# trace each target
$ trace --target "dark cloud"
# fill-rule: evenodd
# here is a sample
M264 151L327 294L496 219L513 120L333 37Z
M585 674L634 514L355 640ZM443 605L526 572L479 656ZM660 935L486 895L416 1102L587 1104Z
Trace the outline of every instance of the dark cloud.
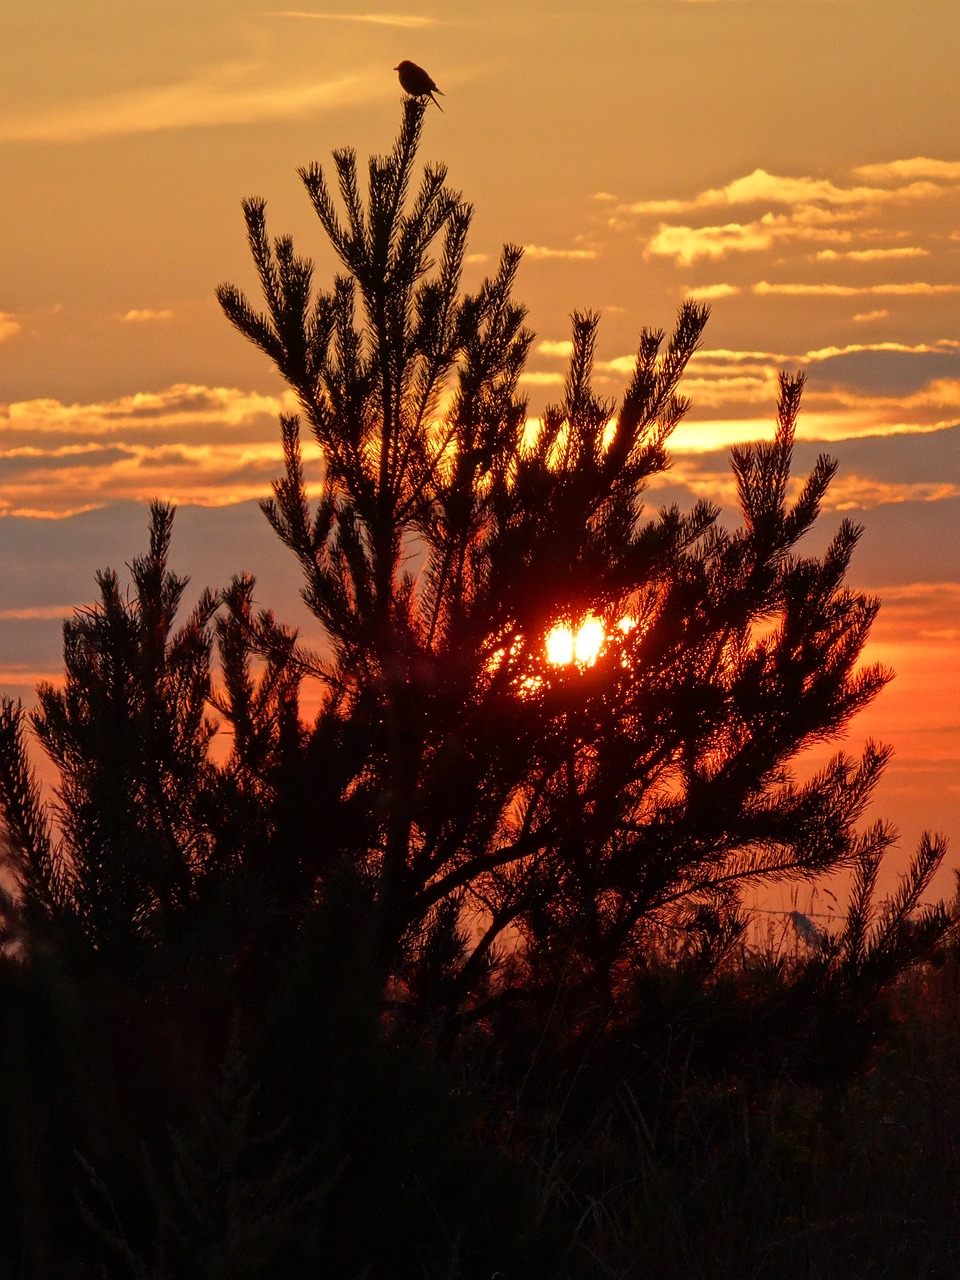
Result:
M852 584L869 589L913 583L960 583L960 497L947 497L934 501L880 501L868 507L853 506L824 511L801 548L809 553L823 552L843 517L863 526L863 536L854 557L850 577ZM881 486L931 481L960 482L960 426L936 433L835 442L827 446L805 442L795 446L794 475L801 477L810 470L818 453L825 452L841 459L841 473L874 474ZM647 510L651 517L658 508L675 504L685 511L704 490L699 483L696 489L685 483L682 469L675 476L648 492ZM719 452L683 457L684 468L694 464L698 481L729 475L729 453ZM720 522L730 529L738 524L738 513L729 504L721 507Z
M0 670L9 673L18 671L35 672L41 670L56 671L62 668L62 619L52 618L35 619L1 618L0 623ZM69 617L70 609L64 609L63 618Z
M126 419L149 419L194 413L207 413L221 411L226 407L226 397L206 388L191 388L182 392L168 391L152 400L145 397L142 403L131 403L127 401L117 405L106 406L103 411L103 419L119 418Z
M960 351L907 352L876 350L843 353L812 362L805 368L810 389L819 391L842 388L872 395L905 396L918 392L932 380L960 378Z
M800 476L809 473L819 455L824 453L840 461L839 476L854 475L890 484L941 484L960 483L960 423L934 431L866 436L825 442L804 440L795 443L793 455L793 475ZM730 451L725 449L676 455L676 470L679 477L693 468L700 475L727 476L730 468Z
M63 613L37 618L0 617L0 668L4 691L26 697L15 675L16 669L57 672L62 668L62 621L76 607L92 603L97 595L95 572L106 567L117 569L122 582L129 582L128 563L147 548L148 516L146 505L128 502L56 520L9 516L0 517L0 614L17 610L61 608ZM224 588L235 574L250 573L258 580L255 595L258 607L272 608L280 619L299 628L314 641L319 630L300 598L301 574L292 556L277 540L255 502L221 508L181 507L175 517L170 563L174 572L191 580L185 603L188 608L203 587Z
M120 570L147 547L148 513L146 504L126 502L56 520L16 516L0 516L0 610L88 603L96 594L94 575L97 569L111 567ZM253 573L261 584L263 602L279 612L296 613L295 622L303 622L305 610L299 599L299 574L291 554L280 545L254 501L222 508L180 507L175 517L170 564L177 573L189 576L195 588L225 586L235 573Z
M893 483L960 483L960 424L936 431L921 433L866 437L821 444L802 442L795 447L796 468L801 471L809 470L819 452L826 452L839 459L841 473L848 472Z
M185 419L139 421L133 422L118 415L115 421L97 424L96 436L131 446L137 445L152 447L165 438L178 443L226 444L233 445L271 443L280 438L275 414L250 415L239 422L205 421L201 424ZM51 450L75 445L88 439L94 433L86 431L82 426L46 427L40 432L31 426L3 423L0 440L6 449L42 446Z
M26 475L65 470L106 467L135 456L133 450L117 446L101 448L86 448L82 452L17 454L0 456L0 481L19 479Z
M141 456L139 463L140 469L145 469L191 465L196 465L196 459L181 449L174 447L163 447Z
M863 526L863 533L852 562L849 579L857 587L872 589L915 583L956 583L960 581L960 497L933 502L897 502L862 510L851 510L823 515L806 540L804 548L821 552L835 531L841 514Z
M36 618L0 617L0 669L29 667L31 671L60 669L62 616L96 598L95 571L109 566L118 570L122 581L130 580L125 566L146 548L148 521L146 505L127 502L57 520L0 516L0 613L31 609L62 609L62 614ZM277 540L254 502L219 508L184 506L176 514L171 557L173 571L190 578L189 600L193 600L202 587L225 587L234 575L245 572L257 577L257 605L272 608L281 620L299 627L311 641L319 640L319 630L300 598L301 576L292 556ZM869 591L913 583L960 583L960 497L933 502L898 502L841 513L865 526L851 569L850 582ZM865 458L873 448L888 470L906 464L910 446L930 450L935 443L924 436L841 442L838 453L858 449ZM694 497L683 482L671 480L648 495L648 514L673 502L688 510ZM838 526L842 514L827 511L805 541L805 551L822 552ZM812 463L817 446L798 445L797 467L801 471ZM718 470L729 467L728 455L719 453L697 458L705 467L714 460ZM948 439L954 447L960 439L959 426ZM722 520L733 525L735 513L725 511Z

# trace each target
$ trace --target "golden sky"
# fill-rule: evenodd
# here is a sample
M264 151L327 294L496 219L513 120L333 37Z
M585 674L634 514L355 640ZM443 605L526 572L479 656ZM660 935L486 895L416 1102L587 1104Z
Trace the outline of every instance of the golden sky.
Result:
M276 417L285 393L275 373L220 317L212 291L224 279L253 288L238 205L243 195L265 195L273 232L290 231L326 280L333 265L294 171L346 144L364 154L388 149L400 118L395 63L406 57L425 65L444 92L442 114L431 109L421 158L447 162L451 183L476 205L470 269L478 280L505 240L527 246L518 288L538 337L525 384L534 413L560 391L571 310L601 309L599 388L613 397L624 384L641 326L669 327L678 303L691 294L710 300L714 312L685 388L695 407L674 439L674 466L650 501L730 498L726 447L771 431L777 370L803 368L809 376L797 466L808 465L824 440L841 462L822 539L843 510L866 526L851 578L885 599L872 650L900 675L851 732L852 747L872 732L898 748L876 810L902 825L907 846L925 824L960 834L960 54L955 0L605 0L605 4L526 1L386 7L348 1L284 8L242 0L170 0L159 6L116 0L37 0L0 15L0 622L0 680L27 693L34 676L58 670L58 618L92 596L94 568L122 563L143 548L145 514L127 504L159 496L218 510L182 512L174 545L182 565L215 586L240 569L258 569L290 616L296 612L296 580L250 506L278 469Z

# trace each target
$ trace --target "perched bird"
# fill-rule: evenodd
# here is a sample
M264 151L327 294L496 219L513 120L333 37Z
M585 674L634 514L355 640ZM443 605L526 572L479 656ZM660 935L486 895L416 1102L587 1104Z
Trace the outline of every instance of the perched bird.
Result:
M394 70L398 71L401 87L406 93L414 97L429 96L442 112L442 108L434 95L442 92L427 72L421 67L409 60L403 60Z

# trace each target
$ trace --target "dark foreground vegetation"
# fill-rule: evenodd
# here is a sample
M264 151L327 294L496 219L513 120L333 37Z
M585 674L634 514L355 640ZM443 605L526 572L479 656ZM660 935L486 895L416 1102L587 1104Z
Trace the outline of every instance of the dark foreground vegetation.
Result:
M411 188L425 106L409 99L393 154L372 160L364 196L352 152L334 154L343 215L317 166L301 175L344 273L315 295L310 263L267 235L262 201L244 206L265 312L230 285L219 290L227 317L275 361L302 410L281 423L286 465L264 513L304 570L304 600L324 631L317 653L255 603L255 584L242 576L181 614L186 585L168 566L173 511L153 506L149 550L131 565L132 587L102 572L97 603L64 624L64 684L39 689L37 710L0 709L0 813L8 878L0 982L0 1275L33 1280L87 1276L212 1280L490 1280L625 1277L932 1277L958 1274L959 999L953 909L921 904L946 847L926 838L892 896L876 903L877 874L894 833L863 815L889 753L874 743L798 783L791 766L808 746L838 737L888 677L859 661L878 604L844 585L859 530L843 521L822 558L802 550L836 466L826 457L797 485L789 471L802 379L784 377L774 440L732 450L742 525L728 531L711 505L648 511L643 494L686 407L677 389L708 316L685 303L672 336L643 332L634 375L618 404L602 402L590 387L596 316L576 315L565 397L530 433L518 384L531 338L510 292L521 254L512 247L474 295L460 289L470 211L434 166ZM849 916L834 932L782 952L749 942L743 896L758 884L809 879L842 868L853 874ZM549 630L601 618L608 639L594 662L545 663ZM26 759L29 731L57 769L56 796L45 804ZM304 422L323 454L308 494L300 438ZM321 711L309 725L299 710L303 682L320 682Z

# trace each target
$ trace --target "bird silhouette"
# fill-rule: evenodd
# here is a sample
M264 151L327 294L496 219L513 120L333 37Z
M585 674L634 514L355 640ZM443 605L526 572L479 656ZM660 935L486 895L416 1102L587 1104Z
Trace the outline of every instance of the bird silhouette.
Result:
M420 97L429 96L442 112L443 109L433 94L442 92L427 72L420 66L409 60L404 60L394 68L398 73L401 86L406 93L414 97Z

